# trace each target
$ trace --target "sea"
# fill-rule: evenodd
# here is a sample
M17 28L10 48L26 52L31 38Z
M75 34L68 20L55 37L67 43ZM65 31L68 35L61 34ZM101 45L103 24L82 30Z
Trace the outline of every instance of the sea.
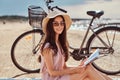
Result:
M74 30L78 29L76 30L86 30L88 27L90 23L90 19L86 19L82 20L73 20L72 24L70 28L70 29ZM119 28L120 26L120 19L97 19L93 22L92 27L93 29L94 27L94 29L98 27L98 25L102 24L113 25L118 25Z

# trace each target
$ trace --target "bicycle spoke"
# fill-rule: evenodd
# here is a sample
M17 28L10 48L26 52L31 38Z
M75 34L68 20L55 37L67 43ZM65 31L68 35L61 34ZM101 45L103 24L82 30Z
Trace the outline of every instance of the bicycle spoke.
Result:
M115 30L112 42L112 48L114 43L115 37L116 31Z
M110 45L110 41L107 33L105 30L106 38L107 40L109 45Z
M24 33L19 37L18 37L12 47L11 54L12 59L14 63L16 66L17 67L21 70L27 72L38 72L40 68L40 63L38 61L38 57L40 54L40 48L39 50L41 43L40 44L42 36L40 33L40 30L35 30L37 31L29 31L25 33Z
M90 54L91 53L93 53L94 49L95 49L99 48L100 50L100 55L101 57L99 59L95 60L93 64L95 68L96 68L102 72L106 73L107 74L115 74L120 73L120 49L119 45L120 41L119 35L120 37L120 28L114 27L108 27L104 28L98 31L100 32L97 32L97 35L109 46L107 47L105 46L103 42L101 42L101 40L94 35L90 38L88 44ZM109 66L111 67L108 67Z

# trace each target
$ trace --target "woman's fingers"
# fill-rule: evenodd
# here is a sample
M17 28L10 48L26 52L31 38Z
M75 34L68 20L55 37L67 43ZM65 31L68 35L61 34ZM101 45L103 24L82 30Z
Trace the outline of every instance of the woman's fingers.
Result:
M79 66L83 66L85 61L88 59L86 58L83 60L82 60Z

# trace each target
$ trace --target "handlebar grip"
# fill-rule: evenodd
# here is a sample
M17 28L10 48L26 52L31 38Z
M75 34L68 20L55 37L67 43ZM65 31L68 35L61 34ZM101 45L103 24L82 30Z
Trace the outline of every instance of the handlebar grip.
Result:
M55 2L52 0L48 0L45 2L50 3Z
M58 7L57 5L56 7L57 9L65 13L67 13L67 11L63 9Z

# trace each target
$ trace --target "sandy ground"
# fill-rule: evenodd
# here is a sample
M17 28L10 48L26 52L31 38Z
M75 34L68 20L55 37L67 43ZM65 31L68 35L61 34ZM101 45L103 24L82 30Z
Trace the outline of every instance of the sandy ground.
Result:
M32 29L31 26L29 26L28 22L14 22L12 23L8 22L5 24L4 25L1 21L0 23L0 77L1 79L10 78L40 78L40 74L38 73L33 73L29 74L21 71L17 68L15 66L12 62L10 54L11 47L14 41L20 34L24 32ZM68 36L71 43L72 40L72 43L76 43L71 46L75 46L78 47L81 42L80 41L77 43L76 44L77 40L73 40L76 39L71 37L75 35L73 34L76 33L74 34L78 36L76 37L82 37L83 35L77 35L78 34L78 31L72 30L74 31L70 30L68 31L69 35ZM71 58L70 59L68 62L69 65L74 65L74 66L78 64L76 63L80 63L76 61ZM109 76L115 79L116 80L120 80L120 74L112 76Z

